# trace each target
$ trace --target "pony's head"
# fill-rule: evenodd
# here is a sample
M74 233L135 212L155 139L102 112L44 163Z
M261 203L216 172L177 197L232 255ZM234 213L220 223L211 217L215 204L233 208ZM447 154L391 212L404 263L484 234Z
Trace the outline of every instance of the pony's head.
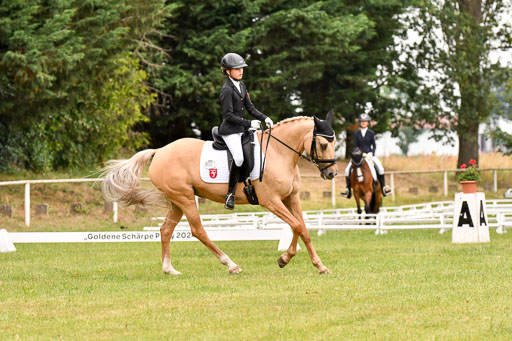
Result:
M362 160L362 153L361 151L357 146L353 151L351 155L351 159L354 166L358 166L361 164Z
M335 144L336 138L335 133L332 127L333 111L331 108L324 121L314 116L314 129L311 135L309 133L306 138L309 141L305 142L305 146L309 146L309 154L312 161L316 164L320 171L323 179L333 179L337 174L337 168L335 156Z

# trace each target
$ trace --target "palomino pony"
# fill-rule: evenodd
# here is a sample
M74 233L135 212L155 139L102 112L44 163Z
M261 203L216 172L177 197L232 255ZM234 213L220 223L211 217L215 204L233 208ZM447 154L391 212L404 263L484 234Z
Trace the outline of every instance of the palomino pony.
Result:
M352 167L352 171L350 175L350 183L353 195L357 205L358 214L362 214L360 203L361 199L364 203L365 213L378 213L382 199L382 192L379 182L375 183L369 165L369 161L365 161L360 150L357 147L352 154L351 159Z
M243 270L236 264L210 240L202 225L195 200L195 195L224 204L228 184L213 184L203 182L200 177L200 155L205 142L198 139L184 138L175 141L159 149L149 149L138 152L128 160L110 160L105 170L105 178L103 184L103 193L108 200L128 205L165 203L170 207L161 228L162 268L166 274L181 274L171 265L170 248L170 240L176 225L185 213L193 235L212 251L222 264L227 266L230 273L239 273ZM297 244L299 236L303 240L313 264L321 274L329 273L328 267L324 266L313 245L303 219L300 197L299 197L301 181L298 165L299 158L305 150L319 169L323 179L331 179L338 173L334 157L335 135L331 127L332 111L329 111L326 120L308 117L296 117L284 120L276 124L271 130L271 135L266 152L266 167L263 181L254 181L253 185L261 206L266 208L290 225L294 235L289 248L277 259L280 267L286 266L297 252ZM140 177L146 165L150 160L149 177L156 189L145 190L140 187ZM235 204L249 204L243 190L239 185L235 194ZM317 132L325 132L326 125L332 133L328 135ZM269 131L263 133L268 136ZM328 164L321 167L321 163Z

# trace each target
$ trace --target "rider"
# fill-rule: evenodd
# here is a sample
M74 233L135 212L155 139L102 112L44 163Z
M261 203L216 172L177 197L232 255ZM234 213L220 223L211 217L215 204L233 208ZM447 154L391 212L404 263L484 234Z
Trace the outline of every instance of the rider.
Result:
M363 157L371 159L375 165L378 179L381 185L383 195L385 196L389 195L392 191L390 187L385 185L385 178L384 169L379 159L375 155L376 146L375 139L375 133L372 129L368 128L369 123L371 119L369 115L364 113L359 116L359 121L360 129L357 130L354 136L354 149L358 148L363 152ZM345 171L346 179L346 188L342 190L341 195L347 198L351 198L350 175L351 162L349 162Z
M248 66L243 58L239 55L235 53L228 53L221 59L221 70L223 74L228 76L226 81L223 86L220 94L220 98L222 109L222 122L218 130L219 134L222 136L233 157L234 165L230 164L230 171L228 191L224 208L233 209L235 200L234 196L239 176L240 168L242 166L244 159L241 140L242 134L250 128L258 129L260 126L260 120L265 122L268 127L272 127L273 123L271 119L256 109L251 100L246 87L241 80L243 75L243 68ZM244 118L244 107L257 120L248 120Z

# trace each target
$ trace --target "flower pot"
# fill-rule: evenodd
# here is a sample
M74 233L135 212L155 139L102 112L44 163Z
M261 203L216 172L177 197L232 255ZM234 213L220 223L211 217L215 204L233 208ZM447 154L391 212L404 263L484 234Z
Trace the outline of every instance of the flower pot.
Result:
M461 182L463 193L476 193L477 189L477 181L461 181Z

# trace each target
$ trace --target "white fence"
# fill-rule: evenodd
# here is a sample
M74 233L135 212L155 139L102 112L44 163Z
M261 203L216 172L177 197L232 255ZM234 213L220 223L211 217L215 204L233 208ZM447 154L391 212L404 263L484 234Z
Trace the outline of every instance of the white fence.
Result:
M83 179L58 179L36 180L30 180L8 181L0 182L0 186L7 186L24 185L24 207L25 225L30 226L31 215L30 208L31 207L30 192L31 184L71 183L95 182L102 182L103 178L87 178ZM439 170L417 171L391 171L387 173L390 179L389 184L393 191L391 195L392 202L395 200L395 175L402 174L436 173L443 173L443 180L444 196L448 196L448 173L461 171L456 169L454 170ZM512 168L488 168L479 170L484 171L493 171L493 191L497 193L498 187L498 182L497 171L511 171ZM334 208L336 205L336 190L335 179L331 179L331 203ZM113 221L117 223L118 217L118 207L117 203L113 203ZM148 181L148 178L142 178L141 181ZM305 178L311 178L312 176L302 176ZM314 176L316 178L319 176Z
M375 230L377 234L385 234L388 230L407 229L440 229L441 234L452 227L453 215L453 201L445 201L416 205L410 205L394 207L385 207L378 215L358 215L355 209L342 209L304 212L303 214L308 230L317 230L319 235L325 234L327 230ZM202 215L202 222L211 240L218 241L249 240L279 240L278 250L286 250L290 243L291 237L291 231L288 225L271 213L263 212L256 213L241 213L210 215ZM164 217L154 218L155 226L144 227L144 231L116 232L19 232L9 233L9 238L12 243L109 242L139 242L160 241L159 229ZM497 233L506 233L506 229L512 226L512 200L486 200L486 206L489 228L495 228ZM196 241L197 239L193 237L186 219L182 219L178 224L172 236L172 241Z
M379 214L357 214L356 209L339 209L302 212L308 230L317 230L321 235L327 230L375 230L377 234L381 234L388 230L409 229L440 229L441 234L452 227L454 210L453 201L445 201L421 204L390 207L382 207ZM201 219L204 227L209 231L226 229L263 230L281 230L289 226L271 212L259 212L257 213L241 213L210 215L202 215ZM512 226L512 200L486 200L486 205L489 228L496 228L497 233L505 233L507 228ZM175 232L181 232L190 231L187 219L183 218L176 227ZM156 226L144 227L144 231L154 231L159 230L164 217L153 218Z

